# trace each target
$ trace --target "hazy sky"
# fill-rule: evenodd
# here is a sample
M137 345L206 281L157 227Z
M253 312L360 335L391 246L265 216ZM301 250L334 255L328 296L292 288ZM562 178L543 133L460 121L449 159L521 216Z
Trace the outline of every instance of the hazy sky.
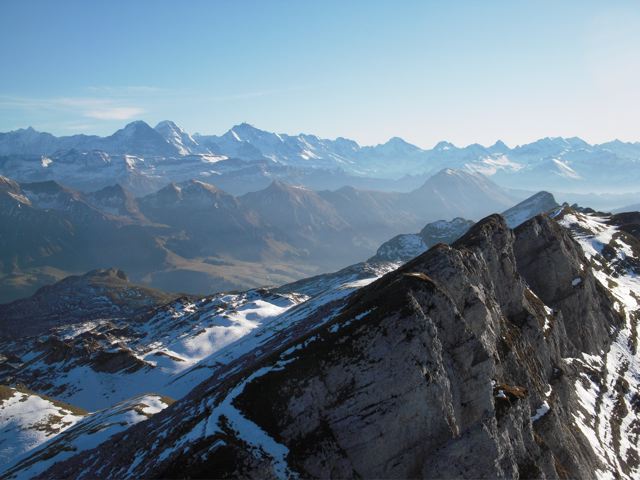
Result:
M58 134L90 133L109 134L131 120L142 119L151 124L170 118L190 132L219 134L243 120L263 129L294 134L303 132L331 138L343 135L364 144L381 143L396 135L426 148L443 139L462 145L475 142L490 144L501 138L512 146L545 136L580 136L591 142L640 139L640 1L624 1L369 1L116 1L95 2L2 0L0 11L0 132L28 126Z

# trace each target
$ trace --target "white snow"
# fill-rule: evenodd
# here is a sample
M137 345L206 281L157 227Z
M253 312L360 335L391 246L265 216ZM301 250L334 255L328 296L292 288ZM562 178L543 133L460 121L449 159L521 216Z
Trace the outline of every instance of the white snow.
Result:
M545 398L542 403L537 409L533 416L531 418L532 423L540 419L550 411L550 407L548 401L549 398L552 392L552 388L551 385L548 385L548 389L545 393Z
M260 448L273 458L276 472L278 478L291 478L292 474L288 469L286 458L289 452L287 447L277 442L265 432L256 424L245 417L232 405L236 397L242 393L246 384L272 370L273 367L265 367L256 371L244 380L236 385L222 401L213 410L207 421L204 435L209 437L220 430L220 422L223 416L229 422L229 426L237 432L239 438L250 444Z
M599 478L610 478L619 475L628 478L639 478L640 472L636 466L627 477L623 473L621 461L628 458L632 449L637 451L639 438L633 427L636 420L633 405L633 392L640 388L640 352L633 352L631 339L639 334L632 315L640 313L640 278L624 261L634 253L620 238L613 240L618 228L607 224L607 217L577 213L564 215L559 221L562 225L572 230L574 238L579 242L585 254L596 266L593 270L594 276L615 297L617 310L624 316L625 322L608 351L597 355L584 355L571 361L587 372L591 370L601 373L606 389L602 389L584 372L575 384L581 407L574 415L575 423L588 440L607 469L596 473ZM622 418L618 418L620 447L615 451L611 421L621 401L627 414ZM604 245L609 245L615 252L615 256L608 262L610 269L596 267L607 263L601 255ZM615 387L621 376L628 384L629 390L620 397Z
M342 285L342 288L351 289L356 288L360 288L366 286L370 284L379 278L380 277L371 277L369 278L365 278L351 282L346 283Z
M69 428L82 419L82 415L78 415L58 404L34 394L13 388L3 387L8 393L12 392L11 396L0 403L0 467L7 465L18 456L36 447L57 434Z
M558 167L558 171L553 172L561 176L572 179L581 179L582 177L566 163L566 162L556 158L557 159L552 159L553 163Z
M93 413L83 418L62 433L52 437L49 441L13 459L7 465L8 478L28 479L40 474L52 465L83 451L94 448L108 440L114 435L137 423L147 420L147 416L154 415L168 406L165 400L155 394L146 394L126 401L104 410Z
M502 154L503 155L493 155L480 158L479 161L465 164L466 169L472 172L480 173L486 176L492 176L501 170L516 172L524 168L524 165L513 161L506 155Z

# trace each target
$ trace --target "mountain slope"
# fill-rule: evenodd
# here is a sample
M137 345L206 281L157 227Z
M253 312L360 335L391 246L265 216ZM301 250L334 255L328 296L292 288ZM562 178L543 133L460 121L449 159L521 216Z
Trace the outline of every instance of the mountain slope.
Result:
M121 218L133 223L144 223L149 222L140 211L137 201L131 192L126 189L119 184L115 184L87 194L84 197L87 202L95 208L106 214Z
M559 206L552 194L543 191L535 194L502 213L502 214L510 228L515 228L530 218L538 214L548 212Z
M158 123L154 129L164 138L166 142L173 146L180 155L187 155L193 153L211 153L206 149L201 147L191 136L172 121L165 120Z
M428 223L418 234L401 234L382 244L378 249L375 256L371 257L369 261L405 262L419 255L438 243L452 243L463 235L475 222L458 217L450 221L442 220ZM555 209L559 206L552 195L547 192L539 192L503 212L502 215L510 228L514 228L540 213L548 213Z
M417 228L424 223L423 218L402 208L400 204L404 194L398 193L365 190L347 186L334 191L318 191L319 195L333 206L338 213L363 239L370 238L374 240L376 246L390 235L396 232L405 230L414 226Z
M55 255L69 248L74 242L75 230L73 224L54 212L45 211L35 208L17 183L0 175L0 264L4 273L9 273L18 268L24 262L38 261Z
M256 345L263 343L304 316L327 314L330 304L375 279L396 266L388 263L358 264L334 273L322 275L272 289L260 289L237 293L223 293L200 298L182 297L161 306L151 305L128 314L78 322L62 313L57 318L52 314L50 323L57 326L42 336L23 338L18 341L0 339L0 382L28 385L33 389L91 410L101 409L135 396L151 391L178 399L203 380L214 374L224 364L243 355ZM23 312L27 319L30 313L28 309ZM320 316L319 321L326 321L326 316Z
M628 349L627 335L637 330L605 287L610 271L584 257L593 242L576 243L565 229L547 217L538 216L510 232L501 216L491 216L481 221L452 246L438 245L403 267L339 300L326 324L304 316L250 354L229 362L185 397L155 417L113 438L115 446L85 452L51 468L41 478L75 477L79 472L111 479L123 476L166 477L283 476L408 478L590 477L594 474L634 478L639 470L634 442L621 442L633 432L633 419L639 415L631 400L639 381L624 372L637 369L637 353ZM599 236L616 231L601 221L567 212L561 221L592 225ZM609 245L620 253L626 248L624 237ZM603 388L630 381L628 392ZM639 304L630 296L626 304L636 312Z
M123 271L112 269L92 271L82 276L71 276L53 285L41 287L32 297L0 305L0 338L16 338L38 335L44 333L51 328L65 324L70 324L100 319L128 317L140 311L169 301L174 297L169 294L130 283Z
M368 261L384 261L399 262L403 263L423 253L433 246L439 243L452 243L463 235L475 222L463 219L458 217L450 221L440 220L429 223L417 234L402 234L394 237L380 246L375 255Z
M22 185L11 182L2 184L14 186L0 191L0 264L2 268L0 302L14 300L21 294L31 294L44 283L51 283L52 276L56 280L74 273L84 272L98 268L108 268L113 265L126 266L133 274L138 275L152 267L159 270L165 264L167 252L156 239L157 231L135 223L145 220L135 213L135 202L130 205L133 219L104 213L90 202L100 203L95 196L86 197L81 193L62 186L52 181Z
M141 210L145 216L155 222L165 224L184 233L171 239L168 244L173 251L186 258L210 255L234 255L241 259L257 261L269 250L270 231L264 227L264 220L249 209L237 198L208 183L193 180L179 184L171 184L155 193L142 198L139 202Z
M83 451L91 449L108 442L111 437L133 425L146 420L172 403L172 399L152 394L146 394L127 400L107 409L88 414L84 412L85 416L78 419L72 418L76 422L71 425L69 413L64 418L68 423L63 430L37 446L25 445L26 450L20 455L11 458L8 463L11 467L5 471L6 478L32 478L56 463Z
M256 212L261 220L274 231L277 238L297 249L296 254L303 258L307 257L316 261L324 257L328 268L335 268L353 261L354 255L359 249L354 240L357 236L355 229L345 221L333 205L313 191L303 187L288 185L275 180L267 189L249 193L239 198L240 202L251 210Z
M460 170L444 169L428 179L423 186L407 194L405 201L405 208L417 212L422 218L429 219L462 217L473 219L477 219L494 212L502 211L513 204L513 199L506 194L503 190L483 175L465 172Z
M17 388L0 385L0 465L8 465L17 457L58 435L78 422L86 415L86 411L52 399L40 396L23 388Z

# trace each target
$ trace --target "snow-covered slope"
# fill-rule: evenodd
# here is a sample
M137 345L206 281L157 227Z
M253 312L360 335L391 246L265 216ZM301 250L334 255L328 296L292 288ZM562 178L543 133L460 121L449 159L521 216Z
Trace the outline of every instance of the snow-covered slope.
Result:
M209 150L199 145L188 133L171 121L167 120L159 122L154 129L170 144L175 147L180 155L187 155L197 153L211 153Z
M548 192L541 191L517 204L513 207L503 212L502 214L510 228L515 228L537 214L549 212L559 206L552 194Z
M595 474L602 478L614 478L622 472L627 478L637 478L640 474L640 407L638 400L640 389L640 352L638 348L640 309L640 237L629 233L621 228L618 216L591 214L565 208L557 212L556 217L561 225L571 230L581 247L598 281L613 297L615 307L624 319L623 327L614 333L614 339L609 350L595 355L584 354L567 360L581 373L574 386L580 394L580 408L573 414L575 423L592 445L602 463L602 469ZM582 278L578 275L572 282L573 288L581 288ZM639 219L637 213L634 226L639 227Z
M331 318L332 305L397 266L390 263L356 265L335 273L314 277L275 289L263 289L231 294L222 294L198 299L182 298L137 316L133 322L129 318L87 321L50 330L48 335L0 343L0 380L6 382L26 384L37 390L94 411L63 435L53 436L58 430L47 430L48 434L36 435L30 433L19 451L11 447L0 466L9 477L28 478L41 472L53 464L84 450L95 447L113 435L167 406L172 400L182 398L202 381L215 375L226 365L271 342L285 331L310 316L318 316L316 322L323 323ZM8 412L14 425L37 423L22 409ZM64 428L72 426L65 416Z
M7 466L16 458L70 428L84 417L88 413L83 410L37 394L23 388L0 385L0 465Z
M101 409L145 392L154 392L178 399L219 367L247 351L246 342L264 342L303 314L307 315L373 280L396 265L381 263L374 266L359 264L334 274L323 275L270 290L263 289L234 294L220 294L198 299L182 298L158 308L152 308L145 314L137 314L135 323L127 317L94 320L56 328L47 335L0 343L0 350L5 356L0 366L0 381L26 384L33 389L90 410Z
M59 432L50 436L46 441L37 445L31 446L19 455L13 456L9 459L2 459L2 464L10 466L3 472L3 478L31 479L54 464L85 450L89 450L109 441L111 437L135 424L146 420L173 403L172 399L153 394L145 394L123 401L109 408L88 414L83 417L74 417L75 423L68 422L69 414L63 420L70 424ZM45 406L40 412L43 416L47 411ZM20 416L20 420L25 420L27 416Z
M233 127L221 136L195 136L196 140L205 145L211 145L213 150L228 156L249 159L265 158L277 163L293 166L316 168L351 168L354 163L353 154L361 148L354 142L344 139L328 140L319 138L313 135L300 134L295 136L274 133L258 129L246 123L242 123Z

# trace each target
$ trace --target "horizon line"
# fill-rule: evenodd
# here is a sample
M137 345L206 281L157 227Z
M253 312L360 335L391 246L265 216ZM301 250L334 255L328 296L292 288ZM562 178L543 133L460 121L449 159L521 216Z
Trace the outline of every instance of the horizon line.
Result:
M596 143L590 143L578 135L568 136L548 136L540 137L528 142L515 144L512 148L506 141L499 138L489 146L478 142L472 142L464 146L460 146L450 141L444 139L437 142L431 147L423 147L408 141L398 135L393 135L385 142L374 144L362 144L351 138L341 135L334 138L318 136L318 135L301 132L297 134L293 134L262 129L246 121L241 122L232 126L222 134L193 132L193 133L188 132L181 127L176 122L167 119L159 121L155 127L150 123L142 119L138 119L127 122L123 127L116 129L112 134L106 135L93 134L80 132L69 135L57 135L42 129L37 129L30 125L26 127L21 127L0 133L0 135L29 130L39 133L51 135L56 138L65 138L83 135L88 136L93 136L101 138L106 138L131 125L137 123L143 123L153 129L163 122L169 122L174 124L182 131L191 136L199 136L206 137L211 136L220 137L231 131L235 128L243 125L247 125L257 130L277 135L285 135L292 138L298 137L303 135L316 137L321 140L335 141L342 139L353 142L361 148L373 148L385 145L396 139L400 140L423 151L429 151L434 150L441 144L446 144L461 150L475 146L479 146L486 149L493 147L500 143L504 144L507 149L512 150L536 143L542 140L579 140L592 147L595 147L616 142L633 145L639 144L640 140L631 141L627 141L616 138L604 142Z

